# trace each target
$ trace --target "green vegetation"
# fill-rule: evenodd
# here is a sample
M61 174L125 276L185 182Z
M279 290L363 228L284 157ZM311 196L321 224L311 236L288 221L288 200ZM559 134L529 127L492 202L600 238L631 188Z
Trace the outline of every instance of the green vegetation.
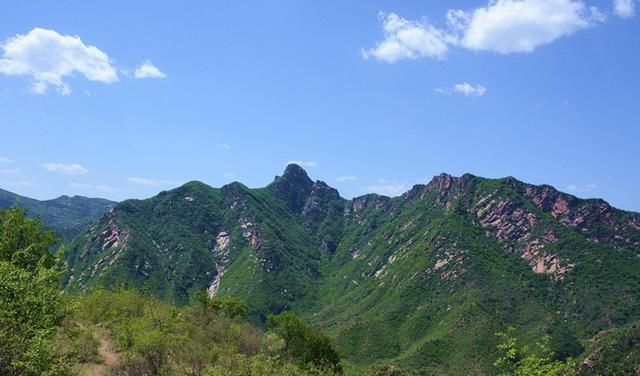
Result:
M335 349L331 339L323 334L318 330L305 323L301 318L290 312L285 312L278 315L270 315L267 321L270 328L284 340L284 352L291 357L306 365L310 365L324 369L332 370L337 373L341 371L339 356Z
M96 338L111 338L123 355L123 363L153 372L194 372L195 367L181 357L181 332L206 354L190 351L205 372L223 374L228 367L244 373L258 372L259 367L305 370L319 368L351 374L497 374L496 360L504 373L525 374L531 367L553 375L575 358L577 374L626 373L637 358L637 336L632 328L640 321L640 214L619 211L600 200L582 200L545 186L528 185L512 178L486 179L467 175L457 178L442 174L427 185L418 185L400 197L390 198L373 194L346 200L324 182L312 182L300 167L290 167L267 188L250 189L238 182L216 189L195 181L147 200L128 200L118 205L66 247L65 292L81 295L79 312L86 308L92 291L113 290L117 295L133 289L140 292L143 309L125 315L126 328L115 319L77 319L83 326L63 325L70 343L64 346L70 359L93 359ZM256 331L263 344L245 352L242 344L229 353L217 349L215 361L208 358L210 351L238 339L197 339L196 331L212 332L212 322L221 322L239 332ZM517 345L512 345L517 357L506 358L500 339L493 334L511 326L517 327ZM113 307L128 307L118 297ZM152 313L164 323L157 328ZM154 357L142 356L153 348ZM168 334L178 339L166 341Z
M57 240L52 232L44 231L44 226L40 221L28 219L25 210L15 208L8 210L0 210L0 373L4 375L53 375L60 374L64 368L63 361L57 356L56 337L57 329L68 312L69 306L60 293L60 253L52 254L50 250Z
M587 350L582 363L580 364L579 373L585 375L628 375L637 374L640 369L640 322L636 322L631 324L599 333L587 342Z
M60 252L50 253L57 237L38 220L28 219L25 209L0 210L0 375L58 375L77 374L152 375L330 375L340 372L340 360L329 338L291 313L273 317L273 332L265 333L244 320L249 309L242 299L231 297L211 299L203 292L195 294L190 304L178 307L132 290L120 289L113 291L97 289L89 294L76 297L65 296L60 289L61 263ZM280 337L289 319L301 329L296 340L304 349L288 346L290 338Z
M496 333L502 342L497 347L500 352L500 355L494 364L499 371L501 376L567 376L574 375L576 366L575 362L570 358L565 361L554 359L555 354L551 350L549 346L550 337L546 336L536 344L536 349L531 349L527 346L519 348L517 344L517 340L513 336L515 328L509 327L507 331Z
M83 292L99 286L133 286L165 301L185 305L194 294L208 288L219 278L215 289L218 299L236 295L248 301L247 319L262 328L269 326L268 315L293 312L327 333L336 343L345 373L416 371L423 374L493 374L499 353L494 333L516 325L520 344L536 350L540 338L550 337L545 344L562 362L571 357L582 360L589 352L589 338L601 331L640 320L640 261L637 257L640 233L631 223L640 223L639 215L618 211L597 200L580 200L549 187L528 185L511 178L490 180L467 175L457 179L443 174L427 185L418 185L401 197L391 198L371 194L346 201L324 182L313 182L300 167L291 166L264 189L250 189L238 182L216 189L194 181L145 201L126 200L69 246L67 260L73 268L66 283L68 291ZM309 356L301 352L288 355L300 359Z
M191 305L177 307L131 290L108 291L99 289L79 299L79 308L73 317L73 322L83 327L106 330L118 350L121 361L111 371L117 375L269 375L277 374L288 375L317 375L334 374L329 369L302 358L294 357L286 348L286 340L276 332L264 333L241 318L247 309L246 304L238 299L204 300L202 295L197 296ZM336 357L333 370L339 370L339 359ZM330 347L324 351L336 351ZM319 332L313 331L315 335L322 336Z

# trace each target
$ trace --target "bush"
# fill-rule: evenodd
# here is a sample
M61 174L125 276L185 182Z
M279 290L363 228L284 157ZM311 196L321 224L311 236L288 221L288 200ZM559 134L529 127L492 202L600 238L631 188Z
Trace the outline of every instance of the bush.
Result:
M323 334L318 330L310 326L292 312L285 312L278 315L270 315L267 322L270 329L284 340L285 344L284 351L286 355L290 356L304 365L326 369L336 372L341 372L340 358L331 339Z

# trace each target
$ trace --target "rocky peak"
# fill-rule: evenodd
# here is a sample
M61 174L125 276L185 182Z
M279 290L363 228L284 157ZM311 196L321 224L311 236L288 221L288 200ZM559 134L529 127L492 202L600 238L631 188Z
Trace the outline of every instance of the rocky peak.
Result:
M310 196L335 198L336 199L340 198L339 192L335 188L331 187L324 182L317 180L313 185L310 194Z
M309 178L305 170L297 164L289 164L286 168L282 176L276 176L273 182L266 188L280 199L293 211L297 213L301 211L304 206L306 201L310 194L314 185L313 181Z
M305 204L302 213L305 218L313 220L320 220L327 214L328 206L329 205L336 200L342 200L337 190L329 186L324 181L316 181L312 186L311 191Z
M441 191L448 190L457 182L458 178L452 176L452 175L446 173L442 173L439 175L434 177L427 185L427 190L436 190Z
M403 195L403 198L411 200L412 199L422 199L427 193L434 192L438 195L435 200L436 204L449 206L450 202L455 199L468 192L473 180L476 178L470 174L465 174L460 177L455 177L447 173L443 173L437 176L436 176L426 185L416 185L408 192Z
M296 182L302 185L308 186L312 186L313 182L308 176L307 172L301 167L294 163L290 163L292 164L288 164L281 178L286 179L292 182ZM276 176L276 180L278 179Z

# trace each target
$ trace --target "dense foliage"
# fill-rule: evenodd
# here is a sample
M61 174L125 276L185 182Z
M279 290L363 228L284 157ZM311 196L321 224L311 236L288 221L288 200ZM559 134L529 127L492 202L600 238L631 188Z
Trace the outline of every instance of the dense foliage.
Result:
M61 295L59 279L61 275L59 253L53 254L49 251L57 240L53 232L45 231L42 222L28 218L25 210L15 208L8 210L0 210L0 375L56 375L64 371L63 360L57 355L56 336L58 327L68 312L69 307Z
M497 346L500 354L494 364L499 371L501 376L569 376L574 375L576 366L574 361L570 358L565 361L555 359L555 355L549 347L550 337L546 336L536 344L536 348L532 349L527 346L519 347L516 339L513 335L515 328L509 327L507 331L496 333L502 342Z
M310 326L292 312L284 312L278 315L270 315L267 321L270 328L284 340L284 352L301 363L335 371L337 372L341 371L340 362L340 357L335 349L331 339L316 329Z

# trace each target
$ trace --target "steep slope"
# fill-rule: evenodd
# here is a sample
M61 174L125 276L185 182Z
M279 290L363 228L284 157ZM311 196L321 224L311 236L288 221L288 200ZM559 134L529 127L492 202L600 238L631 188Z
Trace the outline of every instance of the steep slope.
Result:
M345 211L345 236L323 273L325 280L320 302L312 314L316 321L333 332L348 358L361 365L385 358L428 373L466 374L470 372L491 373L496 340L493 334L508 324L517 326L525 343L548 334L552 335L554 348L560 354L576 356L581 350L580 338L587 338L608 327L625 323L639 316L640 275L638 215L615 210L601 200L582 200L558 192L547 186L537 187L518 182L514 179L489 180L466 175L460 178L442 174L426 186L416 186L401 197L393 199L377 196L355 198Z
M55 199L41 201L22 196L0 189L0 208L9 208L15 205L26 209L30 216L39 215L47 227L48 227L66 240L71 240L85 230L87 226L101 218L108 210L116 205L115 202L99 198L89 198L81 196L61 196Z
M284 205L265 190L251 190L239 183L232 183L220 189L215 189L198 182L190 182L181 187L144 201L130 200L121 203L73 243L68 251L72 268L68 283L71 290L83 290L97 283L109 285L122 284L136 284L170 301L185 302L192 293L206 288L212 296L218 292L251 298L256 318L268 312L277 312L290 308L292 304L312 297L316 285L312 281L318 277L319 251L314 247L311 236Z
M549 187L529 185L512 178L485 179L466 174L459 179L442 173L426 185L417 185L400 197L392 198L370 194L347 201L322 181L313 182L301 167L292 165L264 189L250 189L236 182L217 190L196 181L144 201L129 200L120 204L75 241L69 252L69 290L84 290L98 284L112 285L121 283L138 285L170 301L185 302L194 291L207 288L211 295L239 295L250 301L255 321L261 321L267 313L293 309L330 332L354 370L389 361L428 374L492 374L497 340L493 334L513 324L522 343L533 343L545 334L552 335L552 347L561 356L579 356L590 338L603 330L640 320L640 215L615 209L602 200L582 200Z

